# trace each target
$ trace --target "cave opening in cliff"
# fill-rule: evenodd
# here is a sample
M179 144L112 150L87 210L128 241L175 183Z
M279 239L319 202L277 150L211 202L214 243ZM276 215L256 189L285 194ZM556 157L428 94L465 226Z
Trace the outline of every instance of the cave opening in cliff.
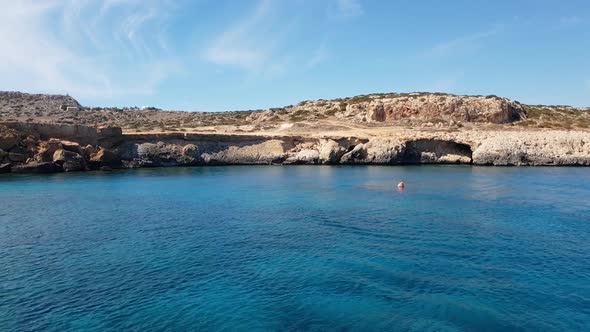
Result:
M470 146L466 144L457 142L450 140L428 139L419 139L406 142L404 151L402 157L401 163L409 164L432 163L459 164L472 164L472 150Z

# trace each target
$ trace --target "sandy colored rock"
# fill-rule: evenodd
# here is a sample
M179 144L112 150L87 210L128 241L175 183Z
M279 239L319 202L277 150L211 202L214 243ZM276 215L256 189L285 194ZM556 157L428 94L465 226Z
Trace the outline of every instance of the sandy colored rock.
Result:
M75 152L70 151L63 149L59 149L54 152L53 158L53 162L56 164L61 165L63 170L67 172L84 170L86 168L86 164L85 160L83 156Z
M164 111L154 108L106 108L84 107L68 96L52 96L15 93L0 93L0 110L17 121L0 123L0 146L0 162L33 169L38 165L45 169L65 170L135 167L242 164L369 164L392 165L415 164L534 165L590 165L590 109L565 106L533 106L497 96L464 96L436 93L383 93L326 100L304 101L294 105L263 110L231 112L188 112ZM34 122L26 122L29 112L39 112ZM66 103L75 104L74 108L62 107ZM13 105L26 105L21 110Z
M109 150L105 149L100 149L90 158L90 162L91 162L97 165L97 167L102 167L106 166L112 168L119 168L121 165L121 161L120 157L113 152Z
M0 149L7 151L14 147L14 146L18 144L21 139L20 135L16 131L5 126L0 124Z
M346 152L346 148L334 140L330 139L320 141L319 156L319 161L323 164L333 164L338 162L342 156Z

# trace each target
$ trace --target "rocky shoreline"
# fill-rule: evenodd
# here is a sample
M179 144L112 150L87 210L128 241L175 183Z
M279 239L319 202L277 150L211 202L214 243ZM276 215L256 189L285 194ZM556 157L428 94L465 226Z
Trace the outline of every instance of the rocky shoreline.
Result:
M441 132L408 130L389 137L349 136L211 134L207 133L126 134L118 127L98 128L70 125L4 123L0 141L0 173L47 173L148 167L220 165L396 165L419 164L453 164L509 166L590 166L590 136L587 132L567 131L508 131L481 131L469 130L454 132Z
M303 101L295 105L259 110L224 112L196 112L166 111L154 108L116 108L84 107L70 96L0 92L0 173L49 173L148 167L220 165L379 165L446 164L513 166L590 166L590 109L565 106L533 106L497 96L464 96L439 93L381 93L328 100Z

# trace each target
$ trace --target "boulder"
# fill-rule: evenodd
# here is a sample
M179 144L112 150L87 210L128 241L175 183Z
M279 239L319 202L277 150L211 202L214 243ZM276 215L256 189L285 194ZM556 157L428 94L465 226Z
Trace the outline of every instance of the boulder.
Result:
M94 164L98 167L107 166L113 168L117 168L121 167L121 159L113 152L109 150L104 149L100 148L90 159L90 162Z
M52 139L43 142L42 141L39 148L39 152L34 157L37 162L52 162L54 153L58 150L63 148L61 141L56 139Z
M54 163L46 162L34 162L21 165L12 166L11 172L16 173L52 173L59 172L63 170L61 166Z
M321 145L319 153L319 159L322 164L332 164L337 163L343 154L346 153L346 149L333 140L329 139L320 143Z
M314 164L318 162L319 158L319 151L314 149L306 149L299 151L296 156L297 160L306 164Z
M356 145L352 150L344 154L340 159L340 163L343 164L348 164L361 163L365 160L367 156L367 152L365 148L365 145L361 143L361 144Z
M74 171L80 171L85 169L85 160L80 154L62 149L55 150L53 157L53 162L57 164L62 166L63 170L67 172Z
M83 149L79 144L75 142L65 141L61 141L62 147L64 150L69 151L76 153L80 155L83 155L84 153Z
M86 159L90 159L91 157L92 156L98 152L98 149L95 147L91 145L88 145L82 148L82 154Z
M315 149L311 149L307 148L308 149L303 149L299 151L294 155L292 155L285 160L282 164L317 164L319 161L319 151Z

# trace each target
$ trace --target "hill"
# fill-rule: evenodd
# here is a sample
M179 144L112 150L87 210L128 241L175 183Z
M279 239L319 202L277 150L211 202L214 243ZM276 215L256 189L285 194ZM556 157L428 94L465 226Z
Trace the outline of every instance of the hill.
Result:
M298 104L264 110L256 110L217 112L201 112L169 111L156 108L118 107L93 107L83 106L72 97L61 95L30 94L18 92L0 92L0 122L19 122L121 127L127 132L170 132L177 131L200 132L253 132L282 131L299 132L358 128L393 127L398 126L406 128L442 128L451 129L464 126L477 127L491 126L495 128L510 124L527 128L586 129L590 127L590 109L565 106L526 105L519 102L493 95L483 96L466 96L438 93L417 92L413 93L380 93L327 100L303 101Z

